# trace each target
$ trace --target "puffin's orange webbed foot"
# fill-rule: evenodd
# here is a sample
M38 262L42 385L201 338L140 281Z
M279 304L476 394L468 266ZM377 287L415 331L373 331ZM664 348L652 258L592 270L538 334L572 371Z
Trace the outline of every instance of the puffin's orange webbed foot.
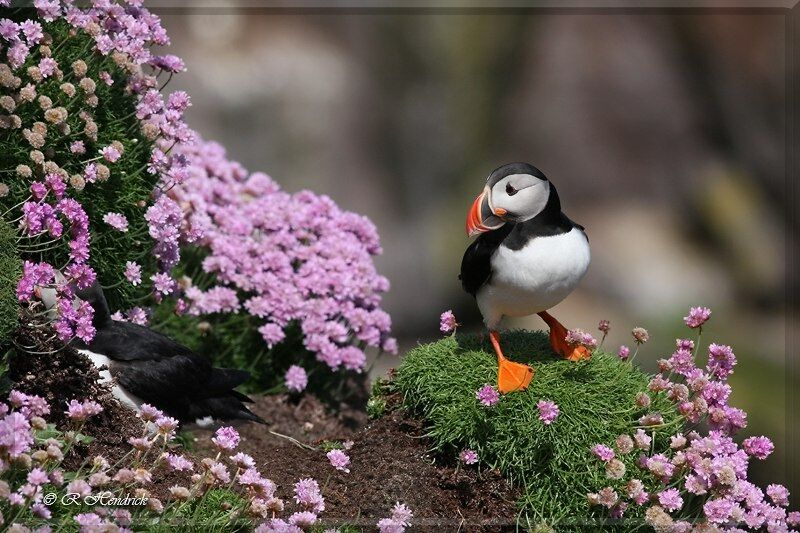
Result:
M591 352L583 346L573 346L566 342L567 331L565 327L553 317L546 312L542 312L538 315L547 323L550 328L550 343L554 352L564 358L571 361L577 361L589 359L591 356Z
M534 370L531 366L508 360L503 354L499 342L499 334L495 331L490 331L490 339L497 355L498 361L498 390L503 394L526 389L530 384L534 376Z

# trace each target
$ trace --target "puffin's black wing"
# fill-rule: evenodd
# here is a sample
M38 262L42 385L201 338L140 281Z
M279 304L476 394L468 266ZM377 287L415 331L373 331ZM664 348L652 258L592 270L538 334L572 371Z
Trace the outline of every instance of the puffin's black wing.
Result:
M181 355L195 355L190 349L164 335L144 326L122 321L109 320L107 324L98 329L95 336L90 344L77 347L85 347L94 352L105 355L111 359L118 361L156 361Z
M514 224L507 224L499 229L482 234L468 247L463 256L459 278L465 291L474 296L481 287L491 279L491 257L513 228Z
M215 368L205 359L179 343L146 327L126 322L112 320L98 330L94 339L87 345L78 342L76 346L107 356L112 362L109 370L120 386L136 396L184 422L192 421L209 416L222 419L232 419L239 418L264 422L243 405L249 398L233 389L249 378L249 372L233 369Z

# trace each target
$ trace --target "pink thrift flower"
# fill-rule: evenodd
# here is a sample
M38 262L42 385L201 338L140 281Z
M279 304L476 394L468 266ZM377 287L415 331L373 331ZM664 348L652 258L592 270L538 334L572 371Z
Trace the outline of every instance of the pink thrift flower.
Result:
M104 521L96 513L83 513L74 516L73 519L81 528L81 532L96 531L100 531Z
M255 467L255 460L251 456L243 452L239 452L234 455L229 457L230 460L237 465L237 467L245 470L247 469L251 469Z
M166 416L162 416L154 421L159 433L166 438L169 439L174 436L174 433L177 428L179 424L178 420L172 417Z
M459 458L464 464L471 465L477 463L479 458L477 452L471 449L466 449L466 448L459 453Z
M138 416L144 421L148 421L152 422L163 416L163 412L160 410L149 404L142 404L139 411Z
M733 368L737 363L735 355L731 347L726 345L721 345L712 343L708 349L708 358L707 369L710 374L717 377L722 380L726 380L729 375L733 373Z
M598 330L602 332L605 336L610 330L610 322L604 319L599 322L598 326Z
M102 406L96 402L89 400L84 400L81 404L76 400L71 400L68 404L68 408L65 412L71 420L78 421L82 421L103 411Z
M482 405L487 407L491 407L497 404L500 400L500 396L496 388L489 384L486 384L476 392L476 396L479 401Z
M175 288L176 282L169 275L163 272L155 274L150 278L153 283L154 291L162 295L167 296L172 293Z
M393 508L391 517L395 522L407 527L411 526L411 521L413 517L413 513L407 505L397 502Z
M316 523L317 519L317 515L309 511L299 511L301 512L296 512L291 515L288 520L289 523L302 529L306 529L309 528ZM286 531L290 531L290 529L286 529Z
M658 495L658 500L660 505L667 511L672 512L679 510L683 505L683 499L677 489L673 488L662 491Z
M285 384L288 390L294 392L302 392L306 387L308 383L308 379L306 371L301 367L297 365L292 365L287 371L285 375Z
M118 161L121 156L120 152L114 145L110 145L105 147L100 151L105 160L112 163Z
M566 342L572 346L583 346L590 350L596 348L599 342L590 334L576 328L577 329L568 330L567 334L565 338Z
M779 484L769 484L765 492L773 502L776 505L786 507L789 503L789 493L788 489L784 486Z
M295 485L294 489L296 502L312 512L319 513L325 510L325 503L320 491L318 483L313 478L306 478L298 481Z
M333 467L338 470L349 473L350 471L348 467L350 460L349 456L343 451L339 449L330 450L326 455L330 462Z
M115 229L123 233L128 231L128 220L123 214L110 212L103 215L103 221Z
M45 78L52 76L55 72L58 66L57 62L53 58L49 57L45 57L40 60L38 66L42 76Z
M165 453L163 457L167 463L170 468L175 471L191 471L193 468L193 463L187 459L182 455L167 453Z
M124 276L132 285L137 286L141 284L142 278L141 279L142 270L141 266L135 262L127 261Z
M617 356L623 361L627 361L629 357L630 353L630 349L627 346L623 345L618 349Z
M70 151L75 154L84 154L86 151L84 141L78 140L79 141L75 141L70 144Z
M637 344L643 344L649 341L649 335L648 331L644 328L640 327L635 327L631 332L634 339Z
M49 482L48 474L42 469L37 467L29 472L27 476L27 482L31 484L36 486L43 485Z
M684 321L689 328L699 328L710 318L711 310L706 307L691 307L688 315L684 317Z
M605 462L611 461L615 456L614 450L607 446L601 444L597 444L591 448L592 453L602 461Z
M444 334L454 332L458 325L455 317L451 309L441 314L440 319L440 331Z
M227 427L222 427L217 430L215 436L211 440L220 450L233 450L238 446L240 439L238 432L232 427L226 426Z
M703 507L704 513L709 521L713 523L723 523L729 518L734 508L734 502L726 498L715 498L707 501Z
M539 419L546 425L550 425L560 415L560 410L555 402L547 400L539 400L537 403L537 407L539 411Z
M772 442L768 437L762 436L754 436L744 440L743 444L743 448L747 454L761 460L765 459L774 451L774 446Z

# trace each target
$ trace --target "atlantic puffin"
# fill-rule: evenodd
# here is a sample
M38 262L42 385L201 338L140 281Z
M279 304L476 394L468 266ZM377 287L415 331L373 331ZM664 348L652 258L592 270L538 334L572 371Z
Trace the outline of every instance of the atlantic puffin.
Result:
M113 395L125 406L137 412L144 403L150 404L184 424L195 423L204 426L217 422L238 419L266 423L263 419L250 411L243 403L252 403L251 398L233 389L249 379L250 374L243 370L212 367L206 359L174 340L145 326L113 319L101 286L97 281L84 290L73 288L76 297L91 304L94 310L93 325L97 331L89 344L76 337L69 345L90 359L100 373L101 382L111 382ZM46 306L54 297L54 289L38 291Z
M590 262L590 248L584 227L574 222L563 213L556 188L540 170L528 163L510 163L491 171L484 188L473 203L467 217L466 228L468 236L480 235L466 250L461 265L460 277L464 290L475 297L498 359L498 389L504 393L527 389L534 375L534 369L527 365L511 361L503 355L497 328L503 316L518 317L538 314L550 328L550 343L555 354L574 361L588 358L590 354L583 346L575 347L566 343L567 329L546 311L567 297L576 287L586 272Z

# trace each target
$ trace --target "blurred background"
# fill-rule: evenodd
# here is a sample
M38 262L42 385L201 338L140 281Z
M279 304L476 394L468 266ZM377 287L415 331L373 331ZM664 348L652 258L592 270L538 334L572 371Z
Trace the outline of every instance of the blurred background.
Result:
M189 91L195 106L187 113L191 126L227 147L229 156L253 170L266 171L290 192L306 188L330 195L340 206L369 216L379 228L384 250L377 267L393 284L385 300L402 350L439 337L438 314L451 307L466 330L480 329L478 309L457 280L462 255L469 242L464 232L465 213L491 170L505 162L528 161L543 170L558 188L566 214L586 227L592 246L592 265L579 290L552 312L568 326L594 331L600 318L612 321L606 348L630 343L633 326L648 327L652 339L638 356L649 369L673 351L675 338L689 334L681 321L690 305L711 306L714 315L704 331L704 341L731 344L740 360L733 377L734 403L750 412L748 433L773 436L778 452L754 470L756 480L787 483L798 475L787 463L787 427L798 420L787 408L787 389L799 381L786 378L786 316L786 274L785 115L785 19L781 13L714 13L519 11L462 14L437 12L213 10L203 8L160 12L173 42L172 51L185 59L189 73L174 77L169 88ZM509 325L543 328L536 318ZM380 373L397 362L387 357L376 368Z

